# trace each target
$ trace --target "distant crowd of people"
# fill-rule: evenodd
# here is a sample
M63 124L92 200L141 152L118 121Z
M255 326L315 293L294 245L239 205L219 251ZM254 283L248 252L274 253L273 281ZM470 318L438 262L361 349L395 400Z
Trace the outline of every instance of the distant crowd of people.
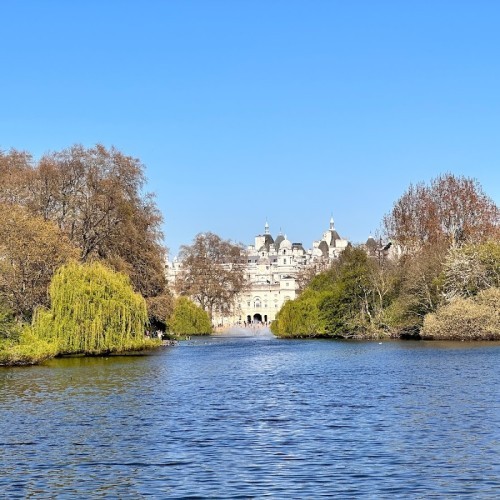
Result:
M155 332L147 330L145 332L145 337L150 338L156 337L161 340L163 339L163 332L160 330L156 330L156 332Z

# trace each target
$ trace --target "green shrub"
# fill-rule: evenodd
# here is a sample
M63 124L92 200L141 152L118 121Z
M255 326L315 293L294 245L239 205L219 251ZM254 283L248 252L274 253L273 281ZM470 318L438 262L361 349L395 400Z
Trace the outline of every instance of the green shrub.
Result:
M0 344L0 365L6 366L23 365L28 365L37 364L55 356L58 352L58 347L56 343L52 343L38 338L29 327L26 327L17 341L10 340L4 341Z
M316 336L324 333L324 321L320 318L319 299L322 294L307 289L298 299L285 302L277 315L275 320L271 324L271 330L276 336L283 337L295 337Z
M169 332L177 336L188 335L201 335L213 333L210 320L208 313L201 308L186 297L180 297L176 299L173 311L167 321L167 325Z

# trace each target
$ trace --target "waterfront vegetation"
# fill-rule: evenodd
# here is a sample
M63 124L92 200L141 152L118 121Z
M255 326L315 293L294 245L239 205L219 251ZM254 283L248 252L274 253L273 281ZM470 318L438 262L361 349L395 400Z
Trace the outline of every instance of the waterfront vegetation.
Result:
M182 337L188 335L207 335L212 333L212 328L209 314L202 308L186 297L181 296L176 299L172 313L167 320L167 325L169 334L174 337Z
M29 153L15 150L0 154L0 364L33 364L56 354L76 352L91 354L143 348L158 344L143 338L145 327L165 329L165 319L171 312L172 300L164 272L164 248L160 229L162 218L152 195L142 192L145 181L143 165L136 159L125 155L113 148L107 149L100 145L88 149L76 145L62 151L47 154L35 162ZM89 289L85 290L80 272L87 275ZM81 288L70 289L70 275Z
M384 220L386 236L398 244L399 257L391 260L381 251L371 256L362 248L348 247L329 269L311 278L297 299L285 303L271 327L274 334L281 337L336 337L360 339L393 338L418 338L448 340L500 340L500 248L498 208L482 191L479 185L473 180L455 177L450 174L436 178L430 185L410 186L407 192L395 203L393 211Z
M114 148L106 148L100 144L90 149L75 145L58 152L47 153L36 162L28 152L13 150L0 154L0 304L11 309L18 320L29 322L37 306L48 304L47 288L55 270L69 260L74 259L84 262L99 260L112 269L127 274L135 291L141 294L147 301L149 318L155 327L164 325L171 301L164 270L165 250L161 228L162 218L152 194L143 192L145 182L144 167L138 159L127 156Z
M197 235L192 245L182 247L183 270L178 276L176 301L167 285L164 265L165 249L160 228L162 219L151 194L142 194L145 177L140 161L99 145L89 149L76 145L60 152L47 154L36 163L28 152L0 152L0 365L32 364L57 355L72 354L92 355L150 348L161 343L144 335L147 330L166 331L171 338L212 333L211 314L228 312L236 296L246 288L244 248L209 232ZM286 302L270 328L279 337L403 338L450 339L500 339L500 241L498 208L475 180L445 174L426 184L411 185L383 221L384 238L393 242L394 259L380 248L371 253L366 248L349 246L331 266L319 274L299 277L302 291L296 300Z
M134 292L126 275L112 271L99 262L85 264L71 263L60 268L53 277L49 290L50 298L50 309L40 308L35 312L31 328L33 336L57 345L59 354L97 354L140 349L150 342L144 335L147 319L147 310L145 300L140 294Z
M16 338L11 334L10 338L5 337L0 353L0 364L33 364L58 355L75 354L93 355L142 350L158 346L160 341L145 337L144 333L148 319L145 299L139 294L133 291L128 276L114 271L97 262L81 264L73 262L63 266L55 273L49 288L50 308L46 309L42 306L36 309L31 325L20 327L13 322L12 329L21 329Z

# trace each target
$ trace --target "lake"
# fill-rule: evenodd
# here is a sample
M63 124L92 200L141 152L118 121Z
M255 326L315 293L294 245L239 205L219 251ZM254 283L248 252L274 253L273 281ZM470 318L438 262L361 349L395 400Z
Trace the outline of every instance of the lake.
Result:
M441 497L500 498L500 343L364 342L321 340L279 340L265 333L248 336L237 331L232 335L193 339L145 356L55 359L40 367L0 369L0 494L7 498L42 497L177 498L243 498L268 496L272 498L365 497L373 498L404 497L420 498Z

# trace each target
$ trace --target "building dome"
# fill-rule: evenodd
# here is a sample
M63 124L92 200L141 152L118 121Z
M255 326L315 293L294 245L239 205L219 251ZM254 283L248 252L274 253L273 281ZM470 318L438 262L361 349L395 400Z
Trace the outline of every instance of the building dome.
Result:
M374 238L370 235L367 240L366 239L365 246L366 250L369 255L375 255L378 248L378 245Z
M276 251L279 249L280 245L285 239L283 235L281 234L279 234L276 239L274 243L274 244Z
M264 234L266 235L261 235L256 238L256 242L262 242L263 244L259 247L258 251L260 252L264 251L269 252L271 246L275 243L271 235L269 234Z
M281 243L279 247L279 249L290 249L292 248L292 244L289 240L285 238Z

